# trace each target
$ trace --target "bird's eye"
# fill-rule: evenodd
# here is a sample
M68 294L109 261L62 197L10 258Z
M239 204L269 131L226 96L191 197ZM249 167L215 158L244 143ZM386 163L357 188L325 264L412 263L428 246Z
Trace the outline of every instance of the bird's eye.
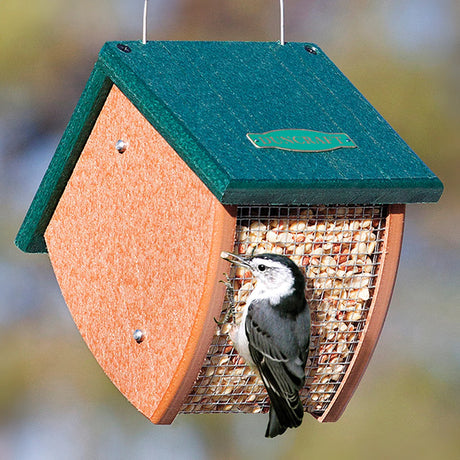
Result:
M258 266L258 270L261 271L265 271L266 267L265 265L261 264Z

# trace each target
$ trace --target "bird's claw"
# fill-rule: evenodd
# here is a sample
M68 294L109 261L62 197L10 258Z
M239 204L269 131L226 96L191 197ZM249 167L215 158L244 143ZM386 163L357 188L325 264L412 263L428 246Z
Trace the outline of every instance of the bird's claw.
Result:
M230 280L229 276L225 273L223 274L227 279L218 281L222 283L226 286L226 294L228 305L225 315L222 321L218 321L215 317L214 319L215 323L220 326L227 323L228 319L232 316L232 322L233 324L235 315L234 294L234 289L233 284Z

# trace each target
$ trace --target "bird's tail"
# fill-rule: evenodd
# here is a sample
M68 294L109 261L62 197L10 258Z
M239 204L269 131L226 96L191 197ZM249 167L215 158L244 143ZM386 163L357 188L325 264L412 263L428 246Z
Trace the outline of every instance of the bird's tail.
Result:
M270 438L283 434L287 428L293 428L297 427L302 423L303 415L303 407L298 393L289 398L285 399L272 394L270 399L271 401L269 415L269 420L266 431L265 437Z
M269 420L266 431L265 436L267 438L273 438L284 433L286 431L287 427L287 426L282 425L279 420L275 411L271 405L270 407L269 416Z

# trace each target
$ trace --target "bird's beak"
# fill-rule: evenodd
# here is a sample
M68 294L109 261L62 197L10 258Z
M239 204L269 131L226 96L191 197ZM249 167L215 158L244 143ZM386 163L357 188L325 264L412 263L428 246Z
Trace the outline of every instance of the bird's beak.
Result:
M244 267L250 270L250 266L246 258L242 257L242 256L224 251L222 251L220 255L220 257L236 265Z

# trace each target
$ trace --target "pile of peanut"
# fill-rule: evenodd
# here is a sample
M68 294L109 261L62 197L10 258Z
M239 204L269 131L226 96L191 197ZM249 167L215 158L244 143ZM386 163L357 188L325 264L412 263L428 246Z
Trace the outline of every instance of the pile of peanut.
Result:
M318 414L324 412L338 388L351 360L365 323L377 274L379 254L384 231L384 221L381 207L343 207L275 208L239 208L235 252L248 255L267 252L287 255L304 271L307 282L306 296L309 303L312 321L310 351L306 369L306 383L301 395L306 411ZM182 412L265 412L269 406L266 392L259 378L236 353L228 336L232 321L219 326L200 374L182 408ZM232 302L237 312L233 320L238 325L246 301L255 284L250 272L240 267L232 267L229 279L233 289L227 291L227 295L232 297L224 302L221 319L225 316L227 309Z

